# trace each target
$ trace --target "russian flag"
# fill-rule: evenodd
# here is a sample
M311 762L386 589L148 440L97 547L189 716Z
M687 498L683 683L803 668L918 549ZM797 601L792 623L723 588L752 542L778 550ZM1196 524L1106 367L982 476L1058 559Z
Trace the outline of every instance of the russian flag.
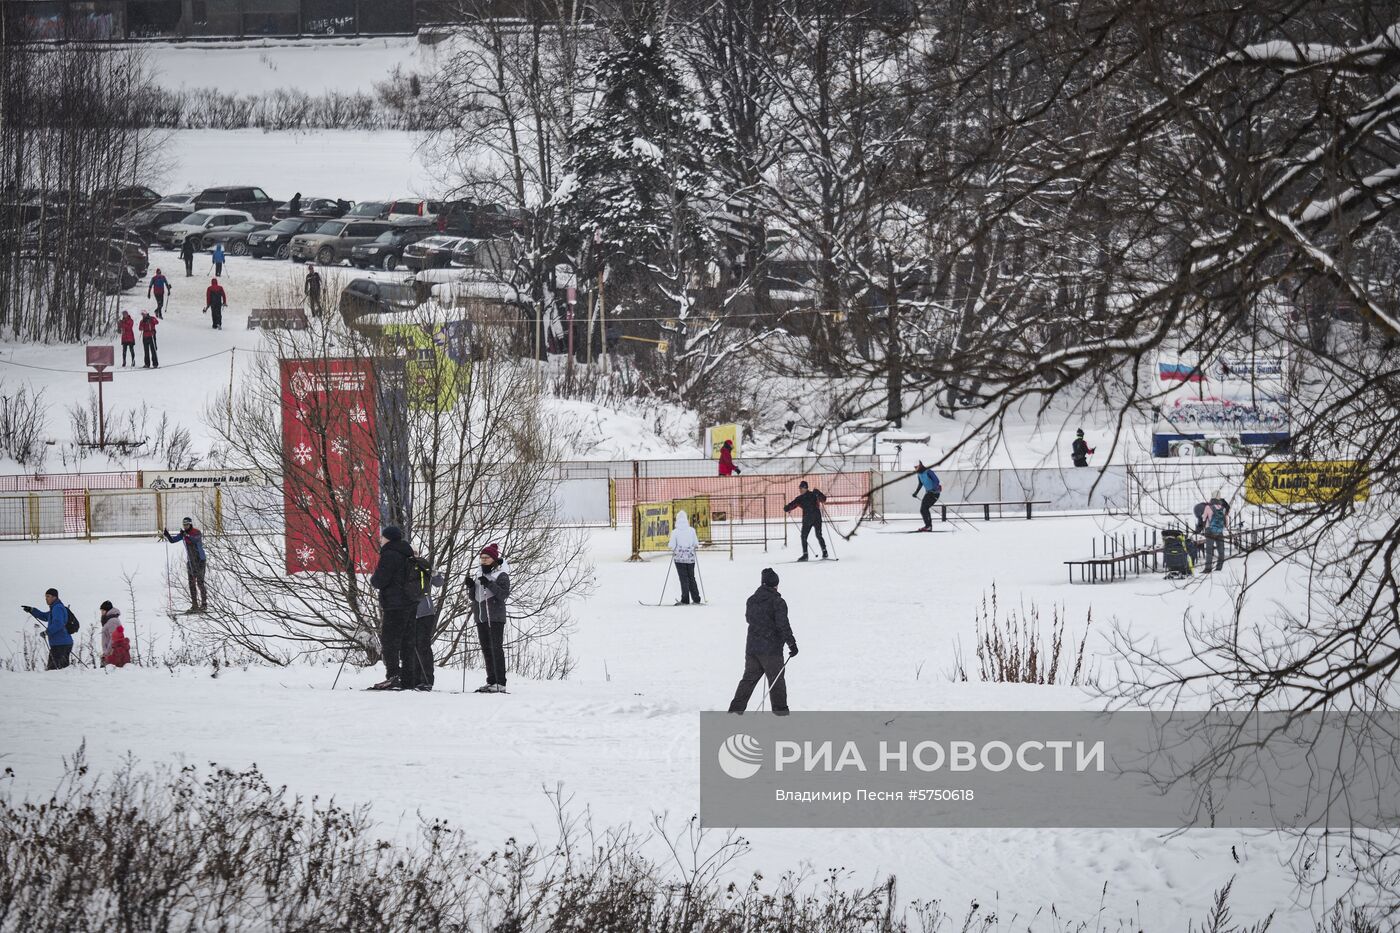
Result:
M1203 375L1199 368L1180 362L1159 361L1159 380L1163 382L1203 382Z

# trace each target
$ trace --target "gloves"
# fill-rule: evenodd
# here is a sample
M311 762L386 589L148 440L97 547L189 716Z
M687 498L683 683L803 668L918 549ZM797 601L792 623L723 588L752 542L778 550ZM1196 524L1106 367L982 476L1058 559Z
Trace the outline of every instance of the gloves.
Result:
M789 659L797 656L799 652L796 645L791 645L789 653Z
M28 613L32 613L33 607L26 605L21 606L21 608L24 612Z
M209 309L207 305L202 309L202 313L207 313Z

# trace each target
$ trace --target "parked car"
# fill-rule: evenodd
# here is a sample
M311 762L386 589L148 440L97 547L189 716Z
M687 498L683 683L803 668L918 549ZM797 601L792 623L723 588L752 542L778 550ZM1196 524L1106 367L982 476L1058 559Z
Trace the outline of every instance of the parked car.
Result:
M395 225L382 233L372 241L355 246L350 257L351 264L361 269L376 268L392 271L402 263L404 250L411 244L435 235L436 229L431 221L411 221Z
M436 235L421 240L406 247L403 253L403 261L405 266L416 271L432 268L446 268L452 264L453 252L462 238L451 236Z
M198 210L215 209L229 209L247 212L252 219L270 222L278 204L259 188L252 187L226 186L203 189L195 199L195 205Z
M404 313L412 311L419 304L413 286L405 283L378 281L366 278L353 279L342 289L339 300L339 312L346 323L353 325L355 320L367 314Z
M214 230L225 228L255 219L246 211L226 210L201 210L189 214L179 222L162 226L157 232L157 239L162 246L173 249L182 245L186 237L194 237L193 244L196 250L202 249L204 235Z
M114 214L119 214L148 207L161 202L162 198L160 194L145 186L135 185L115 188L95 189L90 195L90 204L110 207Z
M213 230L203 236L201 249L212 249L217 244L222 243L226 253L239 256L248 254L249 250L247 240L252 233L268 229L272 225L261 221L247 221L225 228Z
M444 233L453 233L475 239L502 238L518 232L523 233L526 228L526 218L523 211L506 208L498 204L478 202L470 198L446 203L437 217Z
M278 259L287 259L290 255L290 245L293 238L300 234L313 232L325 223L325 219L297 217L281 220L266 229L250 233L247 239L248 254L258 258L272 256Z
M354 246L370 242L391 227L384 221L360 221L342 219L324 222L314 233L301 234L291 239L290 258L297 262L313 260L322 265L336 265L350 258Z
M132 268L138 276L144 277L149 267L149 251L144 236L138 231L127 228L113 226L111 233L110 244L120 250L122 262Z
M186 213L196 211L195 202L199 192L189 191L164 196L156 207L168 206L185 208Z
M500 239L475 239L464 236L453 253L453 264L461 267L489 270L498 277L509 272L514 266L514 259L511 241Z
M410 198L396 200L391 203L388 210L388 219L393 220L403 220L413 218L420 218L435 219L444 206L441 201Z
M381 201L363 201L355 204L352 209L343 215L347 219L361 220L388 219L391 206L393 202Z
M129 212L116 219L116 223L124 228L137 231L146 243L154 242L157 238L156 234L160 227L178 222L191 213L186 207L158 204L153 206Z
M306 218L334 219L343 216L345 212L341 210L339 199L316 197L303 197L299 212L296 216ZM281 220L292 216L289 201L278 206L273 215L274 219Z

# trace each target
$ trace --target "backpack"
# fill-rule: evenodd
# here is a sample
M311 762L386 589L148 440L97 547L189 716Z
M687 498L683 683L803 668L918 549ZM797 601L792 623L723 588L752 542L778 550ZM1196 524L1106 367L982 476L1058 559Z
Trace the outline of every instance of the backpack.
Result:
M80 624L72 612L71 608L65 607L68 608L68 619L65 625L66 632L70 635L76 634L80 628Z
M405 595L416 605L429 591L433 574L432 564L422 557L416 555L407 559L405 570L405 577L403 587Z
M1226 514L1224 509L1217 505L1211 505L1212 510L1208 526L1209 532L1216 534L1224 533L1226 526Z

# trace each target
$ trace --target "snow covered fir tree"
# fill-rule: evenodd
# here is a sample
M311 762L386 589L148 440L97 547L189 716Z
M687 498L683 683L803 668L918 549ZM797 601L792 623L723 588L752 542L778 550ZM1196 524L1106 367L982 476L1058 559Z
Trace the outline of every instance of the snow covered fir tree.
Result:
M740 931L744 932L1400 931L1400 701L1399 209L1400 10L1359 0L1278 4L800 0L218 0L6 0L0 10L0 572L13 611L0 640L0 931Z

